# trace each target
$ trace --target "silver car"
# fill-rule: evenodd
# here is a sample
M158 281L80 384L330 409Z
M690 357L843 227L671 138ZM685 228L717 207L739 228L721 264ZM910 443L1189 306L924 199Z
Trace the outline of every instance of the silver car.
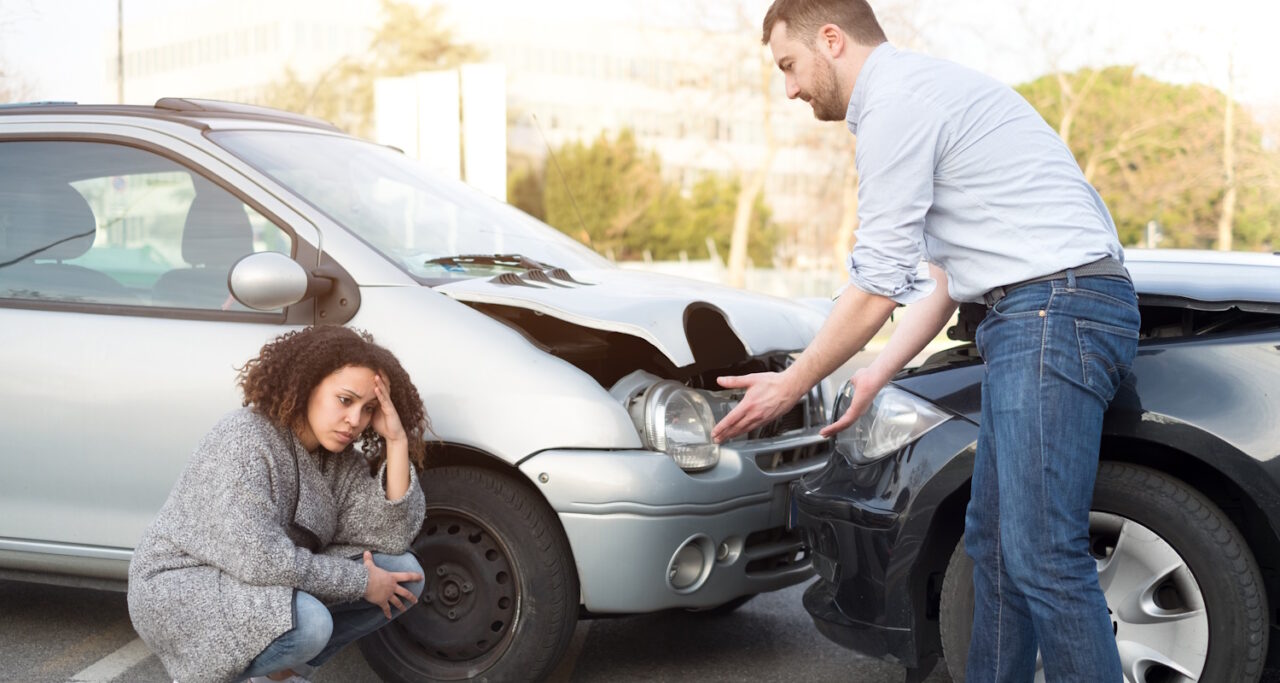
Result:
M395 150L347 136L326 123L268 109L196 100L162 99L153 107L44 104L0 107L0 424L6 442L0 479L0 577L122 589L132 548L160 507L197 441L220 416L240 403L235 370L275 335L310 324L346 324L367 330L397 354L420 388L436 436L424 481L429 515L414 545L429 579L423 599L409 614L361 643L366 659L386 680L530 680L545 676L562 656L580 614L638 613L664 609L729 610L757 593L796 584L812 574L799 539L785 529L789 482L825 463L830 446L818 436L832 399L826 382L780 420L722 447L709 442L710 427L736 402L735 394L716 390L716 376L782 368L812 339L824 317L791 301L680 279L620 270L559 232L464 185L436 177Z

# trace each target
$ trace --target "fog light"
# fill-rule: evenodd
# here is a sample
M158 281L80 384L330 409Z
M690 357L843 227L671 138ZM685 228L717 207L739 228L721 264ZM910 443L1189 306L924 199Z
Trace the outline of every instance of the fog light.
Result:
M710 538L704 535L695 535L684 542L674 554L667 568L667 581L670 587L678 592L685 593L695 591L704 583L710 572L715 551L715 547Z

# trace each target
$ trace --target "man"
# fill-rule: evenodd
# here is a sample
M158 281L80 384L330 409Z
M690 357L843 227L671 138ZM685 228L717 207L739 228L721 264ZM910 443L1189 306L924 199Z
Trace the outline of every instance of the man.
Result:
M977 333L977 345L986 363L980 433L966 521L966 551L974 558L975 616L966 674L970 682L1032 680L1039 648L1048 681L1120 681L1122 676L1110 619L1088 544L1088 515L1096 472L1102 417L1136 351L1138 312L1113 222L1096 191L1085 180L1070 151L1029 104L1008 87L961 66L892 48L865 0L776 0L764 16L763 39L785 77L787 96L807 101L819 120L844 120L857 139L856 162L859 178L859 238L847 262L851 282L810 347L784 372L721 378L721 386L747 389L743 401L716 426L713 436L722 442L775 418L866 344L898 304L915 303L881 354L855 377L851 407L822 433L830 437L860 417L880 389L944 327L960 301L984 302L990 309ZM921 259L929 262L929 278L916 276Z

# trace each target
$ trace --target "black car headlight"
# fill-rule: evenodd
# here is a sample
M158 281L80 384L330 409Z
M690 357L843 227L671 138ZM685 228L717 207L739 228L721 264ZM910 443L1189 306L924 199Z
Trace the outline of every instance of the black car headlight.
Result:
M891 385L879 392L868 409L848 428L836 436L836 448L851 465L867 464L890 454L911 443L950 418L948 414L925 400ZM847 382L837 396L832 416L837 419L848 409L853 391L853 382Z

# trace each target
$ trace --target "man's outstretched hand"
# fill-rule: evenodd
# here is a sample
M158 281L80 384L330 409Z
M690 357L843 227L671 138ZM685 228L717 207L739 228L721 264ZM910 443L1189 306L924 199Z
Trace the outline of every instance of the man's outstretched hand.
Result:
M713 428L712 437L718 443L722 443L739 435L750 431L779 417L792 407L808 389L804 387L795 387L786 373L766 372L739 376L718 377L717 381L722 388L747 390L741 402L732 410Z
M851 379L853 386L852 398L849 406L844 413L831 424L825 427L820 431L820 435L826 438L830 438L852 425L854 421L866 411L879 391L887 384L888 378L870 368L862 368L855 372Z
M778 418L793 406L808 388L794 386L785 373L768 372L718 378L718 382L723 388L747 390L741 402L713 428L712 437L719 444ZM832 423L821 430L820 435L829 439L847 428L867 410L875 396L887 384L888 378L884 373L870 368L862 368L851 377L854 389L850 407Z

